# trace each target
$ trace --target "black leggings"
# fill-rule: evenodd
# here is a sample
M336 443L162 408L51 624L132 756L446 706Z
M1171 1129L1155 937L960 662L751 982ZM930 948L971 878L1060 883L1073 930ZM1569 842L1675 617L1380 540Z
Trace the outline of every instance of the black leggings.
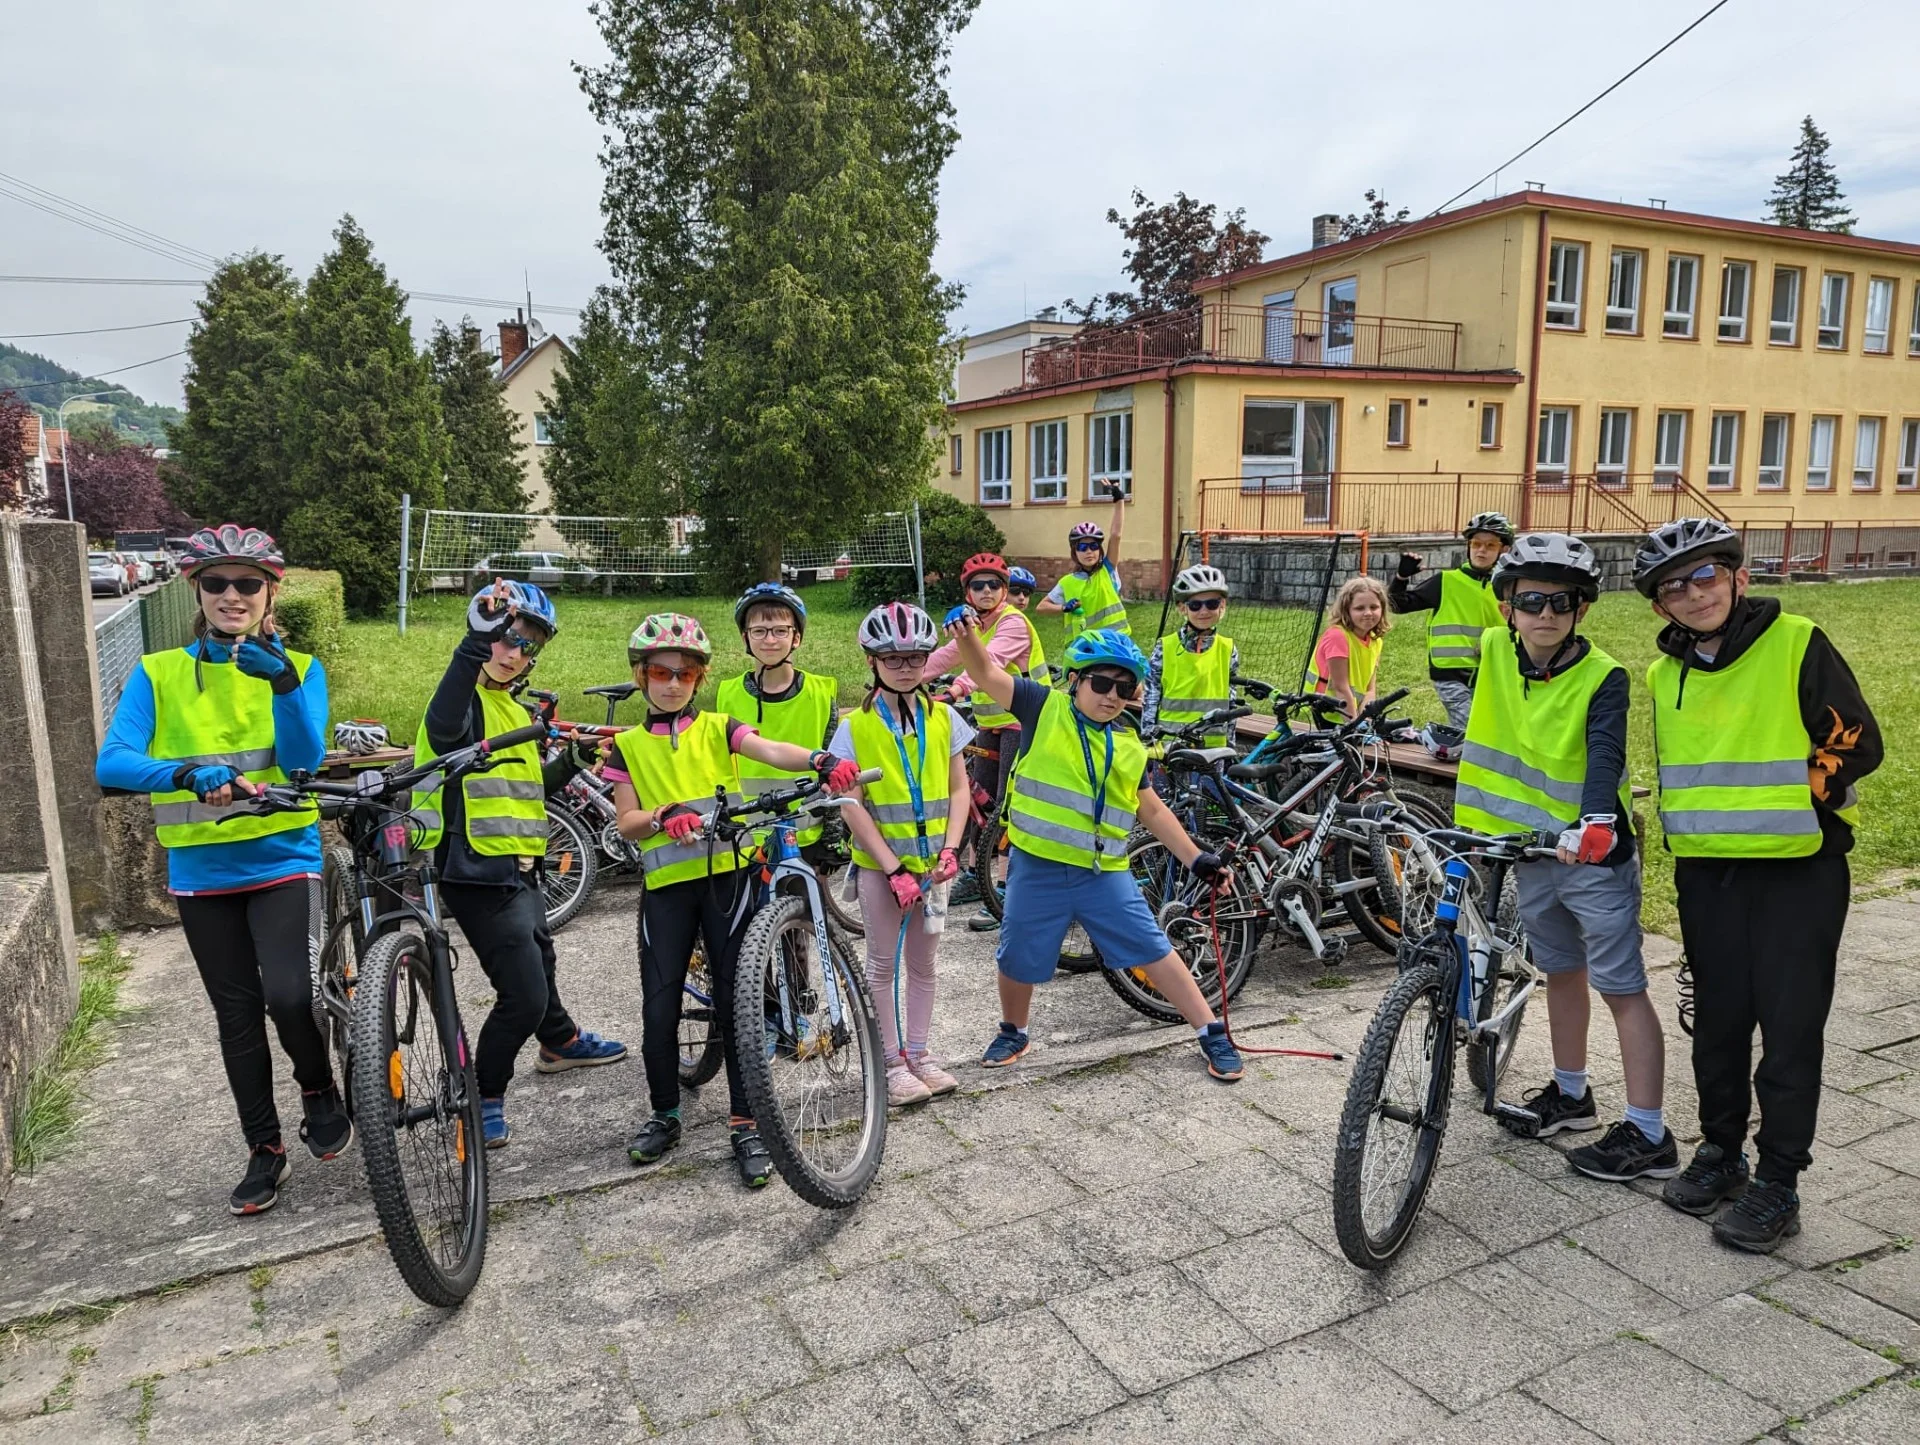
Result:
M273 1069L264 1020L270 1015L302 1091L325 1089L333 1080L326 1045L313 1013L314 980L309 958L318 954L321 911L318 880L298 879L247 892L177 898L177 905L186 938L215 1013L224 1065L249 1149L281 1143L281 1129L273 1095Z
M478 1086L484 1099L502 1097L513 1075L516 1057L530 1037L555 1050L571 1042L577 1031L560 998L555 978L555 952L545 916L545 900L535 872L525 871L511 888L442 883L441 894L496 992L496 1001L481 1028L474 1055Z
M728 873L645 889L641 904L640 966L643 995L642 1054L652 1108L660 1112L680 1106L679 1033L685 979L697 931L704 944L713 997L715 1024L725 1041L725 1067L732 1115L750 1117L732 1037L734 983L739 948L745 924L741 902L749 871L738 869Z

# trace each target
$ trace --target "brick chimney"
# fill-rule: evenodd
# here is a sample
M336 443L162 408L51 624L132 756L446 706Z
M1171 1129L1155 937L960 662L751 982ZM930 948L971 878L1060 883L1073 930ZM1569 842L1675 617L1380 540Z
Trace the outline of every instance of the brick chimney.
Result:
M517 309L515 320L499 322L500 362L503 371L511 367L518 358L528 350L529 340L528 328L524 320L524 313Z
M1311 223L1311 248L1316 249L1337 243L1340 239L1340 216L1328 213L1314 216Z

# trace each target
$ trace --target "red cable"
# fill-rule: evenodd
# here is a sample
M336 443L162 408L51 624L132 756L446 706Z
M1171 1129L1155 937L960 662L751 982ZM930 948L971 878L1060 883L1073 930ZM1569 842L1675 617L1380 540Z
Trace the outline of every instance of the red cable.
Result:
M1228 992L1223 952L1217 927L1218 888L1209 891L1209 926L1215 952L1221 999L1220 1014L1223 1029L1229 1042L1241 1053L1248 1054L1291 1056L1327 1061L1344 1061L1344 1054L1334 1052L1266 1047L1242 1046L1233 1037L1230 1026Z

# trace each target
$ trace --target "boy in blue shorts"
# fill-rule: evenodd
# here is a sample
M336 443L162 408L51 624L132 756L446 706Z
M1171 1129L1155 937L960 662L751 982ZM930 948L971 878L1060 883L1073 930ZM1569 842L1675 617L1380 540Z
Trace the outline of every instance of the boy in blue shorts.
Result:
M1242 1060L1183 960L1175 953L1127 868L1126 841L1137 819L1200 880L1217 887L1227 875L1220 856L1201 850L1144 779L1148 754L1137 733L1115 724L1147 673L1147 659L1129 637L1107 628L1084 631L1067 644L1064 692L1012 675L991 659L964 607L948 616L948 632L971 679L1020 722L1020 754L1011 779L1009 830L1012 847L1003 924L996 958L1003 1022L982 1056L986 1067L1007 1066L1026 1054L1033 987L1053 977L1064 935L1077 922L1086 930L1107 968L1138 968L1194 1029L1212 1077L1229 1083L1242 1077Z

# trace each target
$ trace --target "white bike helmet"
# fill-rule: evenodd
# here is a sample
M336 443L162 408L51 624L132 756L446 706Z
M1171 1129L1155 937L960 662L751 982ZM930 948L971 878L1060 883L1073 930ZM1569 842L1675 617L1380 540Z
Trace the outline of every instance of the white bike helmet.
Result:
M336 723L334 729L334 748L354 756L367 756L390 745L389 734L384 725L375 720L353 719Z
M1592 548L1579 538L1559 533L1526 533L1515 539L1493 570L1491 584L1495 598L1505 600L1520 580L1554 581L1568 584L1587 602L1597 601L1601 587L1602 570Z
M1219 568L1203 563L1183 569L1174 579L1172 593L1175 602L1184 601L1195 596L1214 594L1225 596L1230 595L1230 589L1225 575Z
M931 653L939 644L939 636L931 617L918 606L902 602L892 602L876 607L863 619L858 630L858 643L868 656L916 653Z
M1463 730L1446 724L1431 723L1419 732L1419 741L1435 758L1444 761L1457 761L1463 753L1465 737Z

